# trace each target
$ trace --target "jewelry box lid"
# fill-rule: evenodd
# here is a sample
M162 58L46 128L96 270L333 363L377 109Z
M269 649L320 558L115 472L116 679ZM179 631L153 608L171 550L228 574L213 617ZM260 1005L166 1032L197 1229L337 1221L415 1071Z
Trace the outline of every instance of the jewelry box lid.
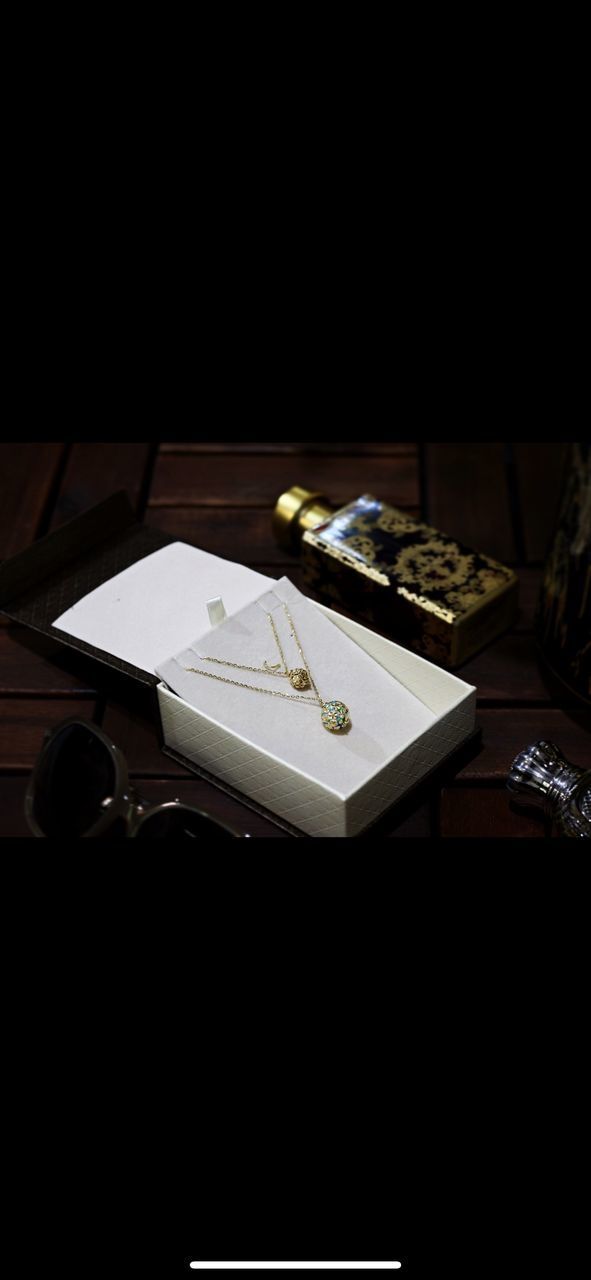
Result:
M154 688L159 682L157 663L188 643L207 626L208 603L222 594L228 612L233 612L274 584L274 580L252 569L203 550L137 520L125 492L121 491L76 517L0 566L0 611L16 621L85 654L138 683Z
M86 654L145 685L157 686L158 676L53 626L53 621L89 592L134 563L175 540L173 536L137 521L126 491L119 491L67 522L0 565L0 611L12 619Z

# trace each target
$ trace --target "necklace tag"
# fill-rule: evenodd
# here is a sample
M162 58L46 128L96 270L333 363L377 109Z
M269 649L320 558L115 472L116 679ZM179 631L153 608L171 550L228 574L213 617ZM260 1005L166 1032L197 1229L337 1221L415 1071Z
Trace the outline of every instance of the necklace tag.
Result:
M207 609L211 626L216 626L226 619L227 614L221 597L215 597L206 602Z

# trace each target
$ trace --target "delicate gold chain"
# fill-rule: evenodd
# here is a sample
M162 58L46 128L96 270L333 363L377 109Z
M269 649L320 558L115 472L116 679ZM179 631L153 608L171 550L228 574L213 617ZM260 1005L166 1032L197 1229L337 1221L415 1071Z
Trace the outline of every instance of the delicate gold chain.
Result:
M271 626L283 665L283 671L278 671L270 664L265 661L265 666L257 667L211 656L197 654L199 660L218 664L237 669L256 672L289 678L290 673L278 633L272 615L267 612L267 617ZM313 687L316 688L310 673L300 644L295 632L295 627L286 605L282 604L292 627L292 633L298 648L307 674ZM275 667L280 665L275 663Z
M305 669L316 696L313 698L304 696L292 695L251 685L193 667L185 668L186 671L206 676L234 686L244 688L263 693L313 705L323 705L322 700L312 676L295 629L295 625L285 601L283 607L291 626L291 633L296 642ZM201 659L244 670L257 671L269 674L290 676L282 647L272 615L267 613L284 667L284 672L274 672L265 668L258 668L216 658L197 655Z
M323 702L313 678L307 661L305 657L298 637L296 631L295 626L287 605L283 601L283 608L290 623L292 629L291 633L296 642L305 669L306 669L310 683L316 694L320 702Z
M245 664L241 664L231 661L205 655L197 655L200 660L219 664L237 669L262 673L289 678L290 673L286 661L285 657L272 615L267 612L267 617L270 623L274 636L283 664L283 671L278 671L265 661L264 667L256 667Z
M267 612L267 616L274 634L275 639L283 664L284 672L289 674L287 665L281 644L277 631L274 620L271 614Z
M206 661L238 669L280 676L288 675L288 672L277 671L269 664L262 667L256 667L244 664L239 664L232 661L204 655L197 655L200 660Z
M305 696L291 695L279 691L266 689L216 675L193 667L185 668L185 670L199 674L236 686L268 694L271 696L277 696L300 702L305 702L314 705L318 705L320 698L310 698Z

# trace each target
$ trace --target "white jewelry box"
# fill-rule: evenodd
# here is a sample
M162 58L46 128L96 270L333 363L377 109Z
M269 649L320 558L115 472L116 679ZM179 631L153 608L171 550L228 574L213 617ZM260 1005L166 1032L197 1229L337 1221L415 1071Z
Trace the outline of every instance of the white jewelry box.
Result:
M317 607L436 713L431 727L386 764L364 786L349 796L329 789L253 747L249 742L205 717L160 683L157 690L165 743L184 758L202 766L311 836L357 836L451 753L473 732L475 725L475 689L458 678L318 603Z
M204 633L208 625L207 600L221 595L229 617L276 585L274 580L236 563L182 544L136 522L124 495L119 494L66 525L0 567L0 608L10 615L155 688L163 751L228 788L307 836L357 836L442 762L475 731L475 688L390 640L316 602L309 602L416 698L429 713L427 726L384 760L355 788L319 782L306 771L304 748L301 768L258 746L244 733L229 729L212 714L199 711L156 678L155 666Z

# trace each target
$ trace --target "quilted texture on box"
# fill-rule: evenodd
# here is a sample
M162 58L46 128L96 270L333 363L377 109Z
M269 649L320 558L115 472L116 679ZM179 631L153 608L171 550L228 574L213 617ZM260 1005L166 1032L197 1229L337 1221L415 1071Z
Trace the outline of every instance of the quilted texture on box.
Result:
M163 686L158 686L158 694L165 742L188 759L196 762L310 835L346 836L346 815L343 800L318 784L295 774L292 770L218 725L212 723Z
M311 780L300 775L200 714L161 684L157 689L165 743L190 761L200 765L311 836L339 837L356 836L451 753L473 731L475 696L473 691L376 775L358 792L346 800Z

